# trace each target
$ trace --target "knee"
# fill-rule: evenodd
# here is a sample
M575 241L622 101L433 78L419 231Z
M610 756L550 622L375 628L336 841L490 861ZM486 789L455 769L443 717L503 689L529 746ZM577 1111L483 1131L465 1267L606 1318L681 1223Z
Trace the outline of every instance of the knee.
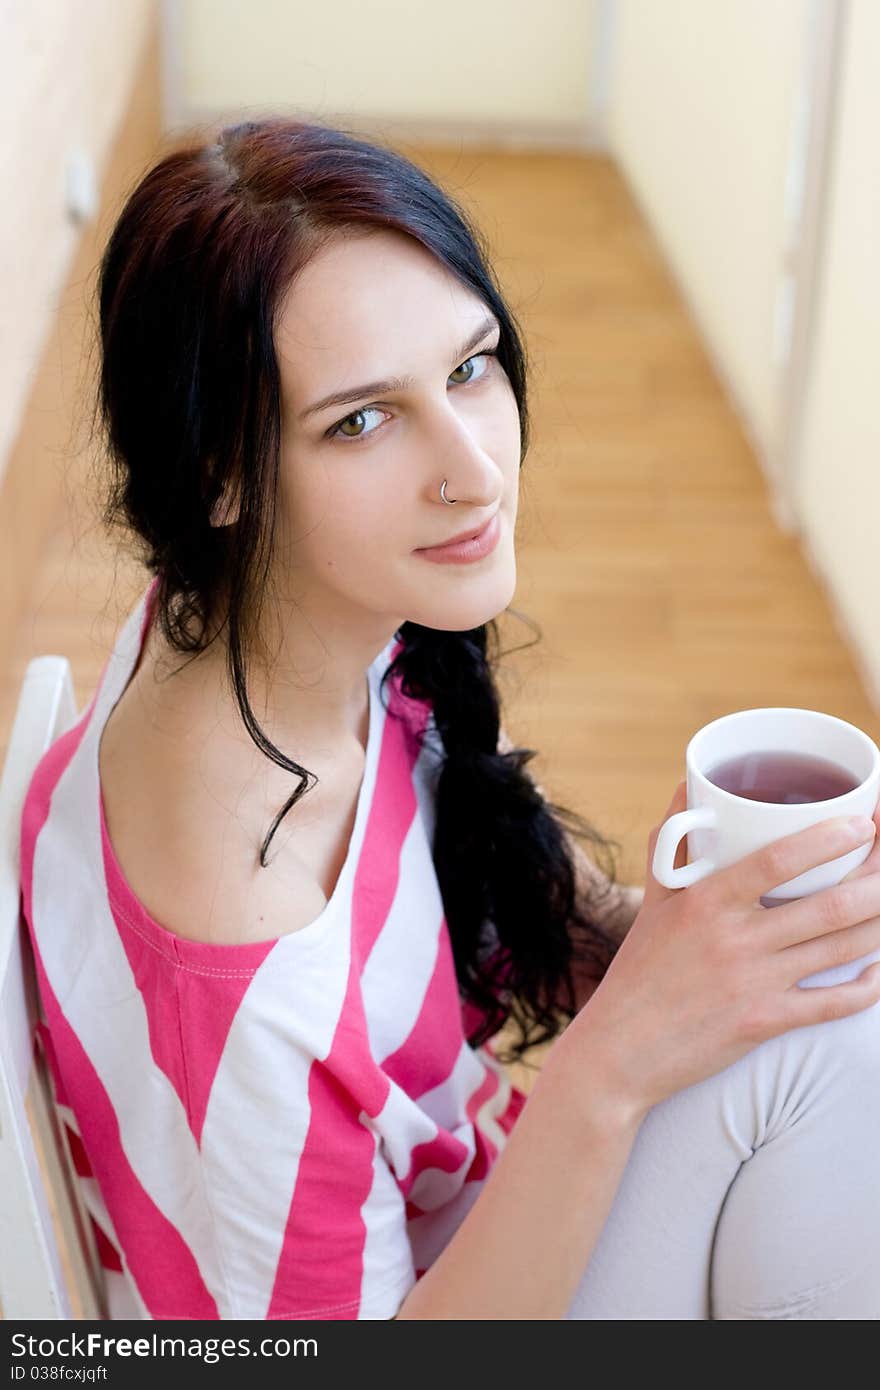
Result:
M757 1049L750 1070L753 1083L752 1093L761 1113L761 1127L766 1139L811 1113L836 1124L861 1111L867 1123L870 1112L880 1112L880 1004L844 1017L791 1030Z
M880 1121L880 1004L842 1018L791 1029L758 1045L730 1067L697 1086L690 1097L690 1108L716 1112L728 1140L733 1143L743 1160L796 1123L810 1116L825 1123L848 1123L859 1111L867 1125Z
M839 1018L793 1030L782 1037L794 1039L792 1046L798 1046L798 1035L802 1035L802 1043L826 1058L829 1065L850 1065L874 1071L880 1058L880 1004L875 1004ZM815 974L800 982L799 987L803 990L843 985L855 981L867 966L880 960L880 950L843 965Z

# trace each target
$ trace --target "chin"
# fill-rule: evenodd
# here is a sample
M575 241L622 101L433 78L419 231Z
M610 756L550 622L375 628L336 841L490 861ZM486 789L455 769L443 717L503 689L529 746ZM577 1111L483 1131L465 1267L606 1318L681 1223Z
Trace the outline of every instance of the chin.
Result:
M470 583L464 581L463 572L469 567L448 567L442 569L441 575L455 568L457 584L435 583L428 601L411 605L407 617L421 626L444 631L468 631L479 627L500 616L513 600L516 587L516 566L499 566L499 574L474 576Z

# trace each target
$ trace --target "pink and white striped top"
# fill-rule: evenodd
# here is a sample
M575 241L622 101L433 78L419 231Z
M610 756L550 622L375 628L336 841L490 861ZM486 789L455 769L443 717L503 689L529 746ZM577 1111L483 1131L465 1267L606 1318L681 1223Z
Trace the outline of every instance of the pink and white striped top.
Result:
M40 1029L108 1279L112 1317L208 1319L378 1319L390 1317L459 1227L525 1102L488 1046L473 1050L465 1040L470 1007L462 1008L431 850L439 739L428 705L406 698L393 677L380 699L379 682L399 643L393 638L369 669L370 711L366 764L350 846L333 895L314 922L276 940L226 945L185 940L150 917L127 883L109 840L100 790L98 752L101 730L135 670L152 615L153 581L122 627L92 700L79 719L42 757L28 789L21 825L22 905L34 948L47 1028Z

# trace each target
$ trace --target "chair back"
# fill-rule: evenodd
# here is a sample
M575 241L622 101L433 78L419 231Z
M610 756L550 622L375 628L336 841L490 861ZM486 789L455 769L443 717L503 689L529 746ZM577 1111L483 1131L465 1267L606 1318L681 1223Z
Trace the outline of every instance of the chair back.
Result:
M59 655L33 657L26 669L0 780L0 1316L6 1319L106 1319L107 1292L91 1220L80 1189L66 1125L56 1104L51 1075L40 1041L39 1025L44 1023L29 934L22 913L20 873L20 823L25 794L37 764L50 745L76 721L77 714L69 661Z

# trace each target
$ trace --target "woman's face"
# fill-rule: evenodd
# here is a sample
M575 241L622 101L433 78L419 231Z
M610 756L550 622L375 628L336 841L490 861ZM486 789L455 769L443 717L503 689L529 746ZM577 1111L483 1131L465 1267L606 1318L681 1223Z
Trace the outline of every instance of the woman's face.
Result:
M486 354L499 343L499 325L485 305L417 242L395 231L335 236L310 261L285 298L276 333L283 402L278 545L275 578L282 594L296 602L317 630L341 636L348 629L384 642L405 619L441 630L468 630L496 617L512 601L516 583L514 543L520 456L519 417L511 385L497 358ZM436 564L417 552L483 525L497 510L501 533L493 551L471 564ZM336 392L353 398L313 408ZM375 386L396 377L410 377L407 385ZM454 507L439 496L444 478Z

